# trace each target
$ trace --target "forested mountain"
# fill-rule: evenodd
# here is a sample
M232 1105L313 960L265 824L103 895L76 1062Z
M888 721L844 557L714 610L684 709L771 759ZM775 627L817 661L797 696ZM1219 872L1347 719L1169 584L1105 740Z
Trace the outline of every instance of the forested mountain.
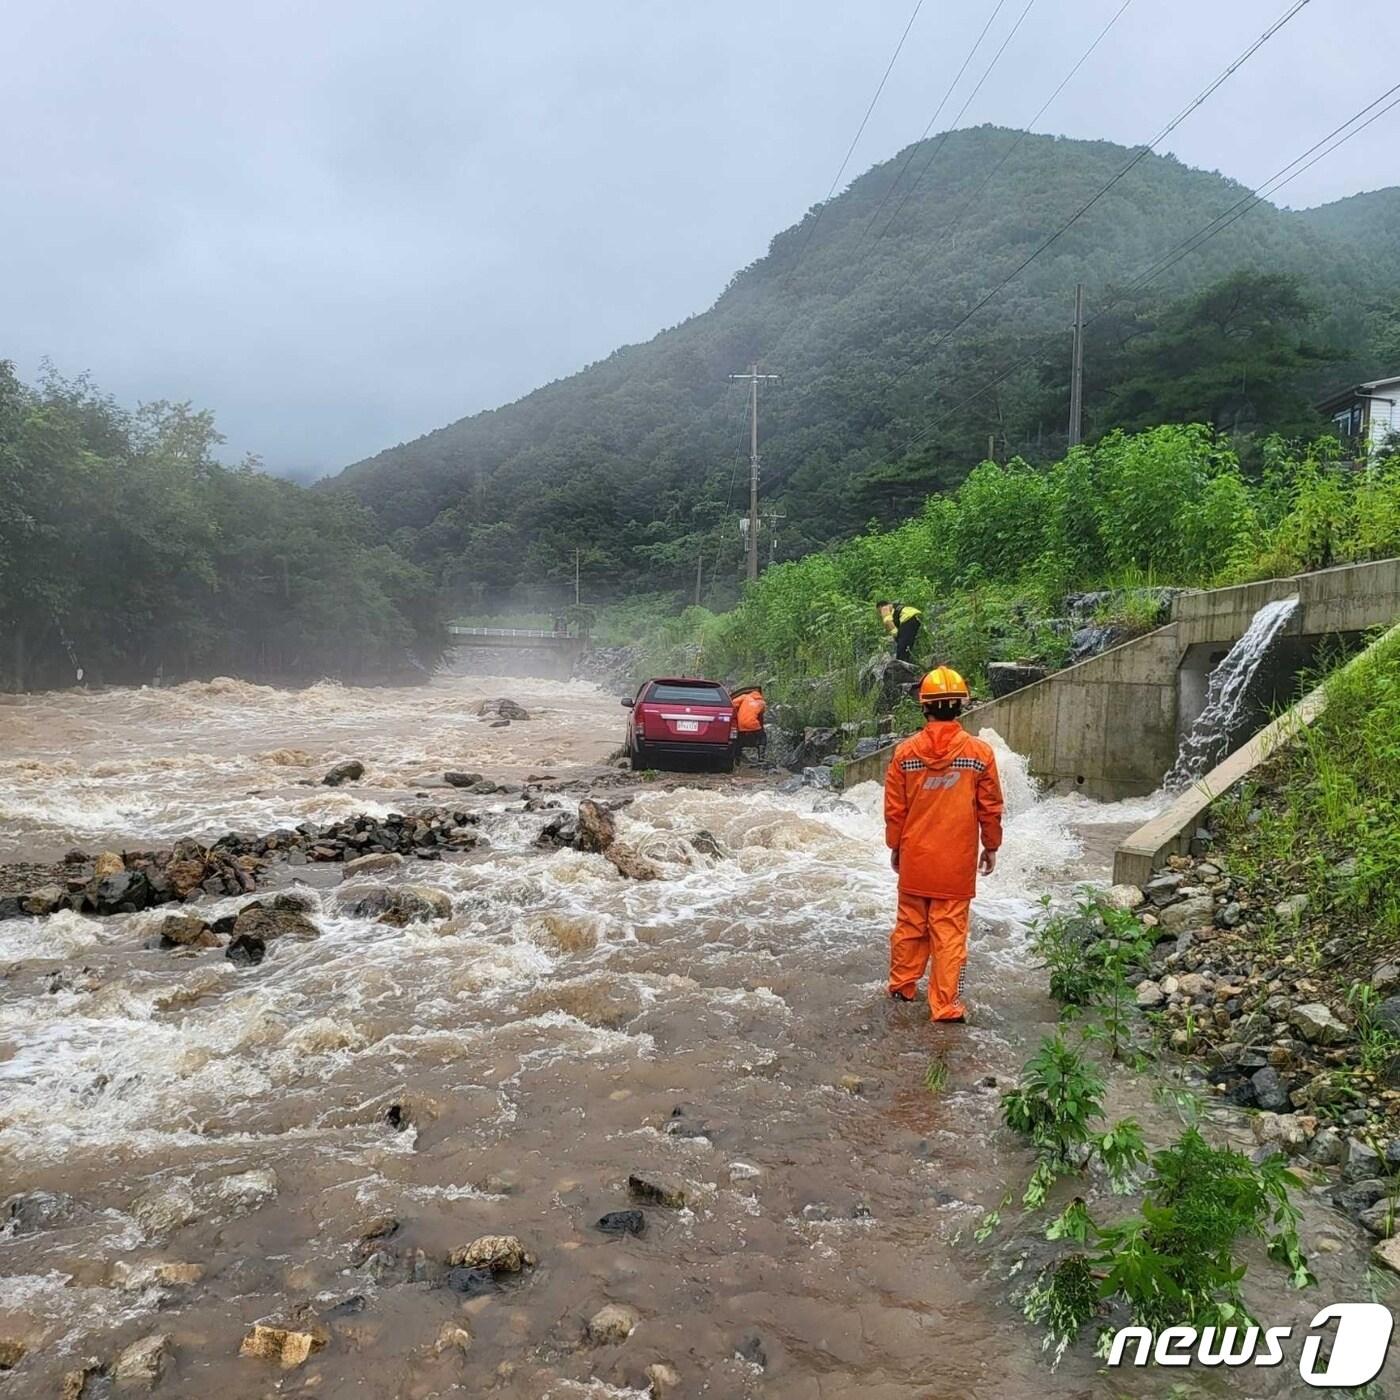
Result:
M724 597L736 570L739 542L733 514L743 494L745 392L726 378L756 360L785 379L764 396L762 419L765 497L786 511L778 557L791 557L858 530L871 518L896 519L931 490L956 481L986 453L1048 461L1064 448L1070 323L1075 282L1087 286L1087 432L1166 419L1203 419L1240 434L1317 428L1307 405L1324 388L1381 369L1395 327L1381 308L1396 304L1395 189L1299 214L1261 205L1143 287L1123 293L1153 263L1248 194L1238 183L1158 155L1141 162L966 325L947 333L1131 158L1125 147L984 127L935 137L871 168L841 195L773 239L767 255L737 274L710 310L504 407L472 416L352 466L321 489L354 492L405 552L433 570L456 605L525 599L525 587L571 576L577 547L593 594L639 586L686 587L702 550ZM1024 358L1028 363L983 395L972 394Z

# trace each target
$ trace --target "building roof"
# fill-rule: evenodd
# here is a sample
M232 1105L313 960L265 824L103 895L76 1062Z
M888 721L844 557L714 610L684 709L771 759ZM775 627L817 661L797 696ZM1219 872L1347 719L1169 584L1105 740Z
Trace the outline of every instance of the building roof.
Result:
M1344 407L1356 398L1375 396L1377 392L1393 386L1397 387L1397 396L1400 397L1400 374L1362 383L1338 392L1315 404L1317 411L1324 413Z

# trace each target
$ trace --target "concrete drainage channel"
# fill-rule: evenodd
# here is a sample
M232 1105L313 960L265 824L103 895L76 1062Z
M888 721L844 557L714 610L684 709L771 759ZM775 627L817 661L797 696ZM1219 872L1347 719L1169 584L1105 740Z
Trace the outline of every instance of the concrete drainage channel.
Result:
M1170 806L1123 841L1114 854L1113 883L1144 887L1169 856L1188 854L1192 841L1210 807L1324 712L1326 704L1325 686L1318 686L1172 801ZM1400 634L1398 623L1347 664L1349 668L1372 650Z

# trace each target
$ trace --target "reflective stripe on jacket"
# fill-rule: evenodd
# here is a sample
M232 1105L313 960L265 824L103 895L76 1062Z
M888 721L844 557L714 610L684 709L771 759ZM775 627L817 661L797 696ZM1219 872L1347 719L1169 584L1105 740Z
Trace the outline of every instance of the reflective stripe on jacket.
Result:
M975 894L978 846L996 851L1002 843L1001 817L1004 805L994 752L986 742L969 734L955 721L930 721L921 733L897 746L885 778L886 844L899 852L899 891L943 900L970 898Z

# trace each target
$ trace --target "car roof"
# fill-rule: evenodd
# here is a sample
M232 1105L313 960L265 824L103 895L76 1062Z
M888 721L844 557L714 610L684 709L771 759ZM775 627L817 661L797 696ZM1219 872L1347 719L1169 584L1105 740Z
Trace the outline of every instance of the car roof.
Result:
M723 690L727 689L722 682L696 677L653 677L644 684L707 686Z

